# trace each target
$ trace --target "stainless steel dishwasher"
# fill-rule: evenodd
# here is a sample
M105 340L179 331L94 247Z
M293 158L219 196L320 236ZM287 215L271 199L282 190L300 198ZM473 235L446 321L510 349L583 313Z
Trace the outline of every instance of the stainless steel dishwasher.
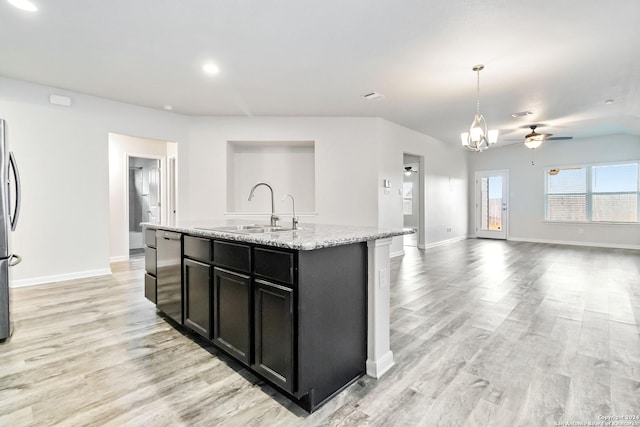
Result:
M174 320L182 325L183 322L182 301L181 264L182 242L182 235L179 233L170 232L162 230L157 230L156 234L157 246L157 308Z

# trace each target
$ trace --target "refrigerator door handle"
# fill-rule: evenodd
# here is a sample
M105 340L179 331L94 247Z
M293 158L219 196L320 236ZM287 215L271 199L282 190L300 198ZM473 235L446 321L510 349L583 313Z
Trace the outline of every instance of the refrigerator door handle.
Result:
M12 170L16 188L15 205L13 214L11 218L11 230L15 232L20 211L21 201L21 185L19 173L16 161L13 152L9 152L9 157L10 165Z
M20 255L14 254L10 256L8 265L10 266L8 267L13 267L17 265L22 262L22 258Z

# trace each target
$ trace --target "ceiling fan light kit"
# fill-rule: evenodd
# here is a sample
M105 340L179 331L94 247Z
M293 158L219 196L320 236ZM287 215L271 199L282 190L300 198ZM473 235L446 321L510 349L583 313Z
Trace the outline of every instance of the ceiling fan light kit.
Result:
M486 149L491 145L496 143L498 138L499 132L498 130L487 130L487 126L486 121L480 113L480 98L479 93L480 79L479 77L480 71L484 69L484 65L480 64L473 67L473 71L477 72L477 104L476 113L468 132L461 133L461 138L462 146L469 151L478 152L484 151Z
M528 148L532 150L537 148L541 146L544 141L553 134L540 134L535 131L538 125L530 125L531 132L525 136L524 145Z
M543 142L543 140L541 139L528 139L524 141L524 145L528 148L533 150L541 146Z

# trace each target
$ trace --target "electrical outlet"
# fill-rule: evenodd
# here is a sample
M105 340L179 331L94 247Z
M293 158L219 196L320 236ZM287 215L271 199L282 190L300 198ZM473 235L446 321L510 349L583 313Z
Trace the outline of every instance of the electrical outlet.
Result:
M388 270L383 268L378 271L379 275L379 287L380 289L384 289L389 287L389 279L390 281Z
M452 227L450 226L448 227L447 227L446 231L448 232L452 232Z

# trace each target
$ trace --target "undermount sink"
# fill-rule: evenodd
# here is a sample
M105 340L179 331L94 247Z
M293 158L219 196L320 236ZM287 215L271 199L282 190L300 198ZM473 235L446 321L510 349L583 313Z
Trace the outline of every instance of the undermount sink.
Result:
M292 229L291 228L280 226L276 226L253 224L248 225L223 226L219 227L198 227L198 228L207 230L225 232L231 233L248 234L273 233L272 232L288 231Z

